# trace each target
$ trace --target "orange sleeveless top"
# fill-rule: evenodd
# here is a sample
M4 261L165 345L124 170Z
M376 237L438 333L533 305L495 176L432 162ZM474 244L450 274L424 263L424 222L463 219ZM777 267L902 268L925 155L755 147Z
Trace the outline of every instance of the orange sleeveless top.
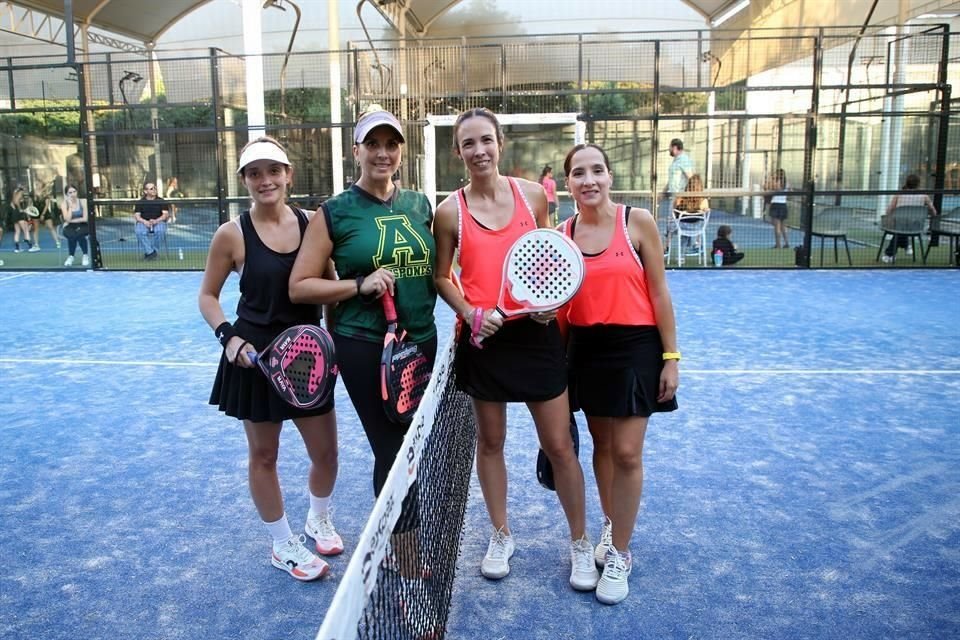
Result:
M648 290L643 265L629 238L624 205L618 205L614 229L610 243L599 255L584 255L586 271L583 285L568 305L567 319L570 325L577 326L606 325L645 326L656 326L656 316ZM574 218L569 218L561 227L562 232L572 239Z
M514 206L513 215L508 224L501 229L492 230L480 224L469 211L463 189L458 190L456 199L458 214L458 259L461 269L460 278L465 298L472 306L487 309L494 308L498 301L501 284L503 267L509 249L519 237L538 226L531 207L515 179L507 178L513 193Z

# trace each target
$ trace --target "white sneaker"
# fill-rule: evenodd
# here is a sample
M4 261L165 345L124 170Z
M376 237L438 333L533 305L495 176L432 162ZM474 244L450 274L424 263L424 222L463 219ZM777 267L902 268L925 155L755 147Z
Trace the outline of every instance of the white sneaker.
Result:
M317 552L325 556L331 556L341 554L344 549L342 539L337 533L332 522L332 512L329 510L322 514L318 514L308 517L305 526L305 533L315 540Z
M612 524L609 518L605 516L601 531L599 541L594 551L595 565L599 568L604 566L608 549L612 546Z
M273 566L287 572L296 579L302 581L310 581L321 577L327 573L329 566L326 562L317 557L304 546L305 535L293 536L285 542L278 544L274 544L271 559Z
M82 266L89 266L90 264L90 260L88 255L84 254L81 261Z
M906 248L906 255L908 255L912 256L914 252L912 245L907 244L909 245Z
M574 589L581 591L589 591L596 588L600 577L594 561L594 547L584 535L580 540L571 541L571 572L569 582Z
M512 536L504 533L502 528L494 531L491 536L486 554L481 564L481 574L488 579L501 579L510 573L509 561L515 550L515 545Z
M885 254L881 257L883 263L893 263L894 259L893 257Z
M596 599L605 604L617 604L626 598L629 592L628 579L632 569L632 558L628 552L624 555L611 546L606 559L603 573L596 587Z
M41 250L38 244L33 244L28 251L29 252L38 252Z
M72 255L67 257L64 263L64 266L68 267L73 265L74 263L74 255L73 257Z

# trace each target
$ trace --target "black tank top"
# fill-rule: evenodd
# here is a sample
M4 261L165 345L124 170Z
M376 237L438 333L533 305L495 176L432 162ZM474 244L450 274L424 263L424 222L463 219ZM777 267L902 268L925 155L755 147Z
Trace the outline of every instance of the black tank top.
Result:
M245 211L239 218L245 249L245 262L239 284L241 294L237 309L237 316L245 321L265 327L272 327L279 331L296 324L318 324L323 313L320 305L291 303L288 293L289 277L300 247L289 253L278 253L266 246L257 233L249 213ZM301 243L309 220L299 208L291 207L299 222Z

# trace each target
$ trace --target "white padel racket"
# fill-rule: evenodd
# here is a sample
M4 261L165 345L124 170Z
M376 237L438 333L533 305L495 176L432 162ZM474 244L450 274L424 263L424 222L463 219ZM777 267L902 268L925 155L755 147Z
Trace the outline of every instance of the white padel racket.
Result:
M525 314L550 312L558 309L569 301L577 293L584 279L585 267L582 255L576 244L565 235L552 229L541 228L527 232L512 245L505 260L499 297L494 313L504 318Z

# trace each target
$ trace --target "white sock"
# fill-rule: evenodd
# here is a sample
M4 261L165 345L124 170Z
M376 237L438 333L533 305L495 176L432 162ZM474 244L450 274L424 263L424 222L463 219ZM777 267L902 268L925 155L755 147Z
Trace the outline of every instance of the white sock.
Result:
M274 522L263 522L267 527L269 532L273 538L274 544L276 546L290 539L293 535L293 534L285 513L281 518Z
M310 507L308 513L308 518L317 515L323 514L327 512L329 508L331 500L331 496L323 497L317 497L310 492Z

